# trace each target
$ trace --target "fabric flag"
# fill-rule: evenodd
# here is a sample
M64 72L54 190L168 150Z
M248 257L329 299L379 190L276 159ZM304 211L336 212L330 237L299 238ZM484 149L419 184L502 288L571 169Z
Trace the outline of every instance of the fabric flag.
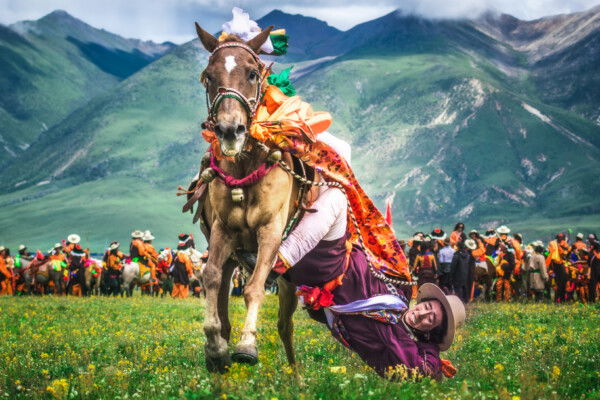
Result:
M386 212L385 210L385 219L387 223L391 228L392 226L392 207L395 194L395 193L385 199Z

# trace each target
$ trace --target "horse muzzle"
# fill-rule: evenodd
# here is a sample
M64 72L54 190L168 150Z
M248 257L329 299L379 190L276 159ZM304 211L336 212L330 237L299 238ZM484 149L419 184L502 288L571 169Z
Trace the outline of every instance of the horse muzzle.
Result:
M242 152L246 138L246 125L241 124L221 123L223 122L215 124L215 132L220 144L223 155L230 157L234 157Z

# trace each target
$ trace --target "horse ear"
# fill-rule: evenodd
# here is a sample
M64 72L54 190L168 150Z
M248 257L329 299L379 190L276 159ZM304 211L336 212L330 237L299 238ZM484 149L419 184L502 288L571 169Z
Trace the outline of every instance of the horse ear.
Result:
M212 53L218 45L218 40L211 34L202 29L199 24L195 22L196 31L199 38L204 47L208 52Z
M270 33L274 26L272 25L271 25L256 36L252 39L245 43L257 53L262 45L263 45L268 38Z

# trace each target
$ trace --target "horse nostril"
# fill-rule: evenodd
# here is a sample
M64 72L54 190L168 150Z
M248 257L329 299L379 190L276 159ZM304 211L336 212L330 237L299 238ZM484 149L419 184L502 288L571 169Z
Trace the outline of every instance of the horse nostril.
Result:
M238 135L245 134L246 130L246 126L242 124L239 124L237 128L236 132Z
M215 132L219 138L220 137L221 137L226 140L231 140L235 139L236 129L235 125L226 123L219 123L215 125Z

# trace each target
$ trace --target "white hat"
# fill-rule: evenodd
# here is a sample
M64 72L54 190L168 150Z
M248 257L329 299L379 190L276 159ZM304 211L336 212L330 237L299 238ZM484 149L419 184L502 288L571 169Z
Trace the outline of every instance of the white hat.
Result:
M53 248L54 249L61 248L62 246L62 244L60 243L56 243Z
M141 231L137 230L136 230L131 233L131 237L135 239L141 239L143 237L143 233Z
M497 228L496 232L500 234L506 234L506 235L510 233L511 232L509 228L505 225L503 225L498 228Z
M24 250L27 248L25 245L21 244L18 249L19 251Z
M118 248L119 248L120 244L119 242L114 242L110 244L109 249L110 250L114 250Z
M445 351L450 347L454 339L456 328L464 323L466 316L465 307L462 301L456 295L447 295L436 285L432 283L424 283L419 289L417 299L417 304L423 301L434 299L440 301L447 319L447 329L439 346L439 351Z
M0 246L0 252L5 250L5 247L4 246Z
M466 240L465 241L465 245L468 249L473 250L475 250L477 247L477 243L472 239L468 239Z
M156 238L148 231L147 230L144 234L142 239L145 241L148 241L153 240Z
M576 238L579 239L583 239L584 237L583 233L577 233Z
M79 243L81 239L79 235L75 234L71 234L67 237L67 241L74 244L78 244Z
M533 246L537 246L544 247L544 245L542 241L541 240L537 240L532 243Z

